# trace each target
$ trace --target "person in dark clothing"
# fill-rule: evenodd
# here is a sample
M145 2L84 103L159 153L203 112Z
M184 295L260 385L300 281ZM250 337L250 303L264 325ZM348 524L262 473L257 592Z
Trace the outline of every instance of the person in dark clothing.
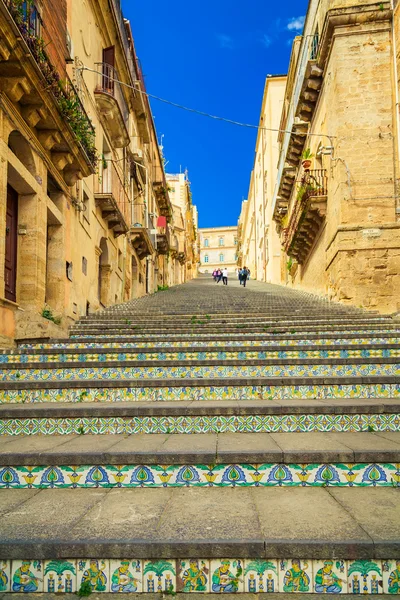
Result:
M245 288L246 286L246 284L249 273L250 273L247 267L243 267L242 271L241 272L241 283Z

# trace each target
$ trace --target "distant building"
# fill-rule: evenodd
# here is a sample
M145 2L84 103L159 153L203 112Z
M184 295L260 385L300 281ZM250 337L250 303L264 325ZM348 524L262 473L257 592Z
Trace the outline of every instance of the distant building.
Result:
M237 226L228 226L230 227L199 228L200 240L200 260L199 273L211 273L216 268L227 268L229 272L233 273L237 267Z
M286 82L286 75L270 76L266 79L259 123L260 127L256 142L254 163L250 178L248 199L243 202L238 227L238 266L247 266L250 270L253 278L272 283L281 283L281 246L275 223L272 216L272 199L275 187L277 174L276 166L279 156L278 131L282 112Z

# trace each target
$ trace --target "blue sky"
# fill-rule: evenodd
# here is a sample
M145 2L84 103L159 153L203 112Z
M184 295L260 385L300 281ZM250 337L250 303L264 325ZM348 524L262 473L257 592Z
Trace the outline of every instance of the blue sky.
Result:
M308 0L249 0L245 3L241 0L122 0L124 14L131 22L137 52L141 62L148 92L175 102L210 113L247 123L258 124L265 78L267 74L287 73L292 38L301 31ZM153 100L151 103L159 138L163 134L164 153L168 163L166 170L173 173L188 168L193 194L193 201L199 208L199 227L235 225L240 212L241 202L247 195L254 154L256 131L238 127L189 113Z

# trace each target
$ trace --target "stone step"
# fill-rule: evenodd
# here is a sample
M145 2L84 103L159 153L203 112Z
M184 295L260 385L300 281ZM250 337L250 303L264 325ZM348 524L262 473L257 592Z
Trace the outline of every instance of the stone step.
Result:
M161 361L136 361L133 366L121 362L117 366L113 363L101 365L79 366L60 363L38 368L28 368L24 365L16 367L12 365L6 366L0 372L0 384L22 382L67 382L112 381L151 380L158 379L169 380L216 379L224 380L243 378L248 380L252 378L304 378L325 377L329 378L352 377L358 378L367 377L400 377L400 363L398 358L361 359L322 359L309 361L288 359L279 359L265 364L266 360L232 361L199 361L193 365L191 361L177 361L173 364Z
M109 402L134 401L224 400L253 400L296 399L374 398L400 398L400 385L398 376L332 377L286 377L281 378L197 379L182 378L178 379L139 379L123 380L119 379L71 381L34 381L0 382L0 403L63 402Z
M202 325L172 326L168 327L159 325L121 325L120 327L112 325L85 326L77 325L71 327L70 332L71 336L82 335L90 335L104 333L108 335L116 335L120 333L134 335L143 333L159 335L172 333L174 335L202 333L212 336L221 332L225 333L237 333L242 331L248 333L264 333L273 335L290 333L292 335L301 333L307 337L307 333L312 334L316 332L333 331L337 332L356 331L360 333L371 331L372 332L392 332L393 334L400 333L400 329L397 324L379 324L375 323L371 324L361 323L357 330L354 323L345 324L342 320L341 323L335 324L319 323L321 324L300 324L300 323L272 325L252 324L243 324L223 326L213 326L206 324Z
M146 559L195 558L264 558L283 559L293 557L304 560L321 559L379 561L379 575L383 566L380 561L398 557L400 552L398 515L400 510L400 496L394 488L371 487L367 492L359 488L291 488L279 487L226 488L106 489L82 489L10 490L0 495L0 511L2 523L0 558L6 560L79 558L116 559L129 556ZM24 515L29 517L29 530L25 520ZM385 519L380 518L384 507Z
M259 590L259 575L255 570L252 574L251 585L248 577L247 580L247 588L250 588L252 593L264 594L267 587L267 579L263 584L262 591ZM232 593L224 592L224 597L228 600L249 600L249 590L246 592L236 592ZM293 594L282 592L268 592L268 600L291 600ZM130 592L118 592L118 598L121 600L140 600L142 592ZM101 592L101 595L93 591L92 596L92 600L114 600L114 596L115 592ZM341 592L337 593L330 592L330 598L339 598L342 600L354 600L354 595ZM59 593L46 592L42 596L44 600L59 600ZM160 600L161 591L155 593L146 592L146 600ZM190 591L191 597L195 600L199 600L203 597L204 591ZM211 600L219 600L220 593L207 592L207 597ZM309 600L309 595L305 593L296 593L296 600ZM14 591L13 600L24 600L24 594L15 592ZM381 593L379 596L380 600L389 600L394 597L389 594L385 594ZM376 597L367 593L361 597L365 600L372 600ZM0 593L0 600L9 600L9 595ZM255 592L253 581L256 582ZM316 568L316 573L319 569L319 564ZM61 583L62 588L64 589L64 584ZM185 565L190 565L186 561ZM385 588L388 589L388 583ZM169 595L168 592L163 595ZM260 564L264 562L260 560Z
M71 433L108 434L198 433L229 432L233 433L270 432L301 432L330 431L334 432L351 431L400 431L400 399L371 399L346 398L331 400L267 400L220 401L130 402L93 402L10 404L0 405L0 435L63 435Z
M150 351L154 348L172 349L185 348L197 349L201 348L208 349L215 348L230 349L254 347L270 351L293 350L293 346L318 349L322 346L339 347L369 346L396 347L400 346L400 337L393 337L388 333L386 334L367 334L363 337L354 337L348 334L337 337L333 333L322 337L315 335L306 338L299 336L274 336L268 339L253 336L244 338L240 336L228 336L224 337L218 336L212 340L208 339L202 340L189 338L176 340L169 339L165 342L165 336L157 338L152 337L142 341L138 340L128 341L124 338L106 338L107 341L100 342L84 340L57 339L47 342L35 341L20 343L17 350L0 350L0 362L2 356L20 353L35 353L41 350L47 350L56 351L68 349L83 351L90 351L96 349L109 349L115 351L119 351L123 349L142 349Z
M122 466L154 465L153 477L141 482L175 485L224 485L275 485L279 483L296 485L368 485L373 484L400 487L400 432L315 432L312 436L308 433L232 433L186 434L143 434L131 435L119 434L103 436L86 434L76 435L23 437L7 436L0 437L0 467L13 467L20 475L19 485L25 485L22 475L28 471L19 466L42 466L40 474L50 466L84 467L87 472L90 465L113 466L112 473L125 472ZM176 466L193 465L193 477L179 481L178 468L167 469L167 465ZM237 465L244 475L238 478L226 477L230 465ZM0 487L16 487L16 483L8 480L3 469L0 475ZM290 466L284 470L282 481L272 475L277 464ZM329 477L320 474L323 465L333 465L336 471ZM375 470L375 478L368 478L369 466L385 463ZM166 471L176 476L166 482L155 473L161 474ZM117 485L119 481L105 476L101 482ZM60 486L68 484L68 476L59 480ZM40 485L39 474L31 484ZM64 474L68 474L68 469L61 469ZM42 480L43 484L52 482ZM302 477L302 471L308 472Z

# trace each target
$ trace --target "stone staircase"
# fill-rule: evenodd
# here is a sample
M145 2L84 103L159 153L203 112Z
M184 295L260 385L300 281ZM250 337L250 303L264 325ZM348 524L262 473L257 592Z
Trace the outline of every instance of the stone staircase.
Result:
M90 315L73 326L69 340L25 341L18 349L0 354L0 592L74 592L89 586L94 592L168 594L179 592L269 593L392 594L400 593L400 438L400 327L390 317L330 303L306 294L251 281L246 290L233 281L226 288L201 278L181 286Z

